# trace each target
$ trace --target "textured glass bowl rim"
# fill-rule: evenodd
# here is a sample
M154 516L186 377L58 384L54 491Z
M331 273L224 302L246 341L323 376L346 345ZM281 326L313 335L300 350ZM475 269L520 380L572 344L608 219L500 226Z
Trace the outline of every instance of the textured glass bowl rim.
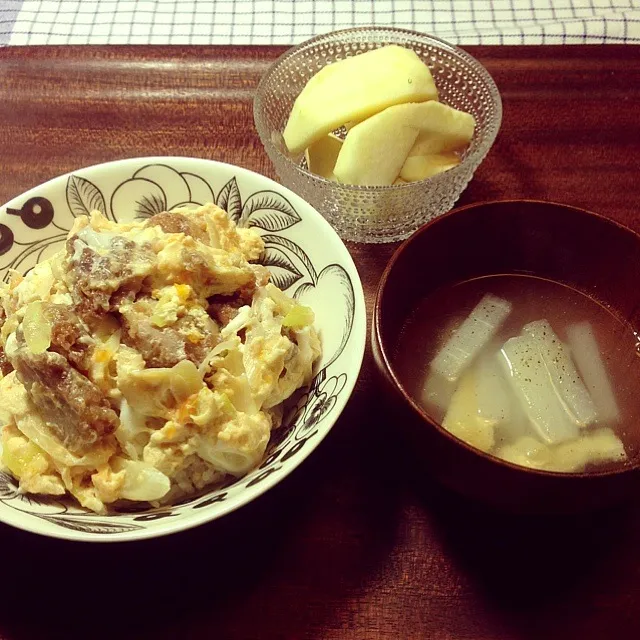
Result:
M393 27L377 26L368 26L338 30L315 36L289 49L271 64L260 80L255 93L253 106L254 120L260 139L267 150L273 153L300 173L320 185L358 193L383 193L403 189L409 190L417 186L440 181L454 174L461 173L477 158L479 164L493 144L501 127L502 117L502 101L497 85L485 67L474 57L462 49L438 37L412 30ZM297 56L302 51L321 42L334 43L351 42L348 38L344 40L340 37L360 34L365 35L372 32L405 35L409 39L436 47L454 53L475 68L491 91L492 102L495 109L495 121L492 125L494 129L490 136L485 139L481 145L465 156L460 164L447 171L425 179L404 184L367 186L337 183L324 178L307 170L283 152L272 141L270 131L264 131L259 122L265 87L275 73L284 63Z

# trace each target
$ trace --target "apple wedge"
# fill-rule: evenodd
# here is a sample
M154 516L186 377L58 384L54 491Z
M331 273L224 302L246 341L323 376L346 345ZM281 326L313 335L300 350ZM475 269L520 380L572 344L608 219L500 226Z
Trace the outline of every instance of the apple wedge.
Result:
M423 120L420 129L420 133L413 147L409 152L408 156L426 156L454 151L462 148L469 144L473 136L475 125L475 118L470 114L458 110L436 101L429 101L424 105Z
M334 172L340 182L357 185L391 185L398 177L407 180L400 174L405 162L415 149L418 140L431 141L432 147L438 150L420 155L442 154L469 142L473 134L474 117L433 101L418 103L406 103L389 107L354 126L347 134L337 160Z
M346 184L361 185L391 185L397 178L410 150L419 134L416 124L420 121L420 113L425 103L407 103L390 107L354 126L348 133L344 141L333 172L339 181Z
M400 178L407 182L411 182L423 180L448 170L456 166L460 163L460 159L455 153L448 153L446 154L437 154L426 156L411 156L406 159L400 171Z
M334 169L338 155L342 147L343 141L331 132L310 145L305 152L305 157L308 170L317 175L329 180L335 180Z
M309 80L295 101L283 134L288 151L293 155L301 153L314 142L346 123L359 122L393 105L437 99L438 95L430 70L414 51L395 45L390 45L330 64L322 69Z

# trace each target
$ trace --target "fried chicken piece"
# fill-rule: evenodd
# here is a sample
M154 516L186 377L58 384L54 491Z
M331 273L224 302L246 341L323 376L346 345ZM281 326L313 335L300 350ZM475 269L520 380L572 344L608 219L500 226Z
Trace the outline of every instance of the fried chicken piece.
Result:
M183 233L187 236L189 236L208 244L209 240L207 233L197 225L194 219L180 213L172 212L163 212L153 216L147 220L146 226L158 226L166 233Z
M145 277L151 273L155 255L150 247L142 246L124 238L107 233L97 232L86 226L67 241L67 262L68 266L67 283L79 313L85 317L115 310L124 300L133 299L141 289Z
M102 438L114 432L120 421L103 392L84 375L72 367L67 359L59 353L47 351L37 354L32 353L24 343L12 353L10 358L19 379L28 391L30 397L53 434L69 451L79 454L84 453Z
M68 359L71 364L85 374L89 369L91 352L94 345L94 340L90 335L79 316L69 306L49 303L42 303L43 312L51 327L51 343L49 349Z
M133 304L121 308L123 329L122 342L140 353L148 367L171 367L183 360L189 360L198 366L218 341L218 327L205 312L199 313L195 310L180 317L169 326L159 327L152 322L154 301L149 298L141 298Z

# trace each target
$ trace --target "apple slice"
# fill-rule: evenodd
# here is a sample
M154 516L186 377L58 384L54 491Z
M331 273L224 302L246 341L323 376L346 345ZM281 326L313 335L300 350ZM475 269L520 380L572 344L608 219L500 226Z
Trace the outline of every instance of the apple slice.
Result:
M298 154L328 133L349 122L359 122L393 105L437 99L438 95L430 70L414 51L395 45L390 45L333 63L323 68L309 80L296 100L283 133L285 144L292 155Z
M413 154L417 140L424 137L425 141L431 141L435 151L422 154L427 155L449 151L467 143L473 135L474 117L433 101L418 103L406 103L389 107L354 126L347 134L337 160L334 172L340 182L357 185L391 185L399 175L408 157Z
M420 118L420 110L424 103L408 103L389 107L354 126L347 134L336 162L334 173L339 181L346 184L361 185L391 185L398 176L410 150L419 134L415 124Z
M438 154L426 156L411 156L406 159L400 171L400 178L407 182L411 182L423 180L448 170L456 166L460 163L460 158L454 153L448 153L446 154Z
M475 127L475 118L470 114L458 110L436 101L431 101L424 104L423 121L420 128L420 133L413 147L409 152L408 156L426 156L454 151L465 147L472 139Z
M305 157L309 171L313 173L329 180L335 180L334 171L335 164L343 143L341 139L332 133L330 133L310 145L305 152Z

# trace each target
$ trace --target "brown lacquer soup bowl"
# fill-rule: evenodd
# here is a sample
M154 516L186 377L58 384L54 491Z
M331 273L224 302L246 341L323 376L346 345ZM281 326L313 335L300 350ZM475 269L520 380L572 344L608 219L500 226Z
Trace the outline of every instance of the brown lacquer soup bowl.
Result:
M527 512L558 512L584 510L619 503L638 495L640 488L640 461L637 453L640 425L631 420L624 426L627 458L622 464L565 472L528 468L502 460L467 444L442 426L442 420L416 397L415 387L398 366L403 332L408 319L419 304L450 285L499 274L531 276L558 283L585 295L612 314L623 329L630 349L635 351L635 330L640 324L640 237L633 231L602 216L573 207L546 202L520 200L484 203L459 208L423 226L399 247L385 270L378 289L372 326L372 347L393 418L390 425L404 434L421 470L455 491L498 507ZM633 395L634 373L630 370L624 381Z

